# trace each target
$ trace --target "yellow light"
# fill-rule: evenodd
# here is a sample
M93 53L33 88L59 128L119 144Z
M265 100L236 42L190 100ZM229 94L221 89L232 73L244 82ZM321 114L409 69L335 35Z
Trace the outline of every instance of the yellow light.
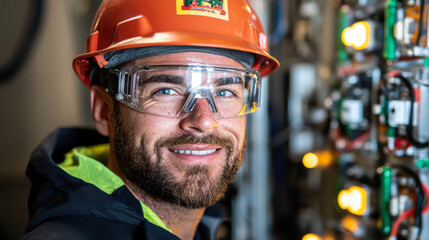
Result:
M353 31L352 27L346 27L343 31L341 37L342 41L345 46L352 46L353 44L354 38Z
M349 190L352 199L351 204L349 208L349 211L354 214L358 215L362 215L365 213L367 206L367 195L365 189L364 189L360 187L354 186L349 189Z
M341 221L341 225L346 229L351 232L356 232L359 228L359 223L356 219L356 218L349 215L346 215Z
M302 239L303 240L321 240L321 238L315 234L311 233L309 233L305 235Z
M356 186L352 186L347 190L343 190L338 194L338 198L337 198L339 206L343 209L347 210L353 214L358 215L362 215L366 212L367 208L367 194L365 189L361 187Z
M333 159L333 155L330 150L326 150L318 153L317 154L319 161L319 166L324 167L328 166L332 163Z
M302 160L303 164L306 168L313 168L317 166L319 162L318 157L316 154L312 153L308 153L306 154L305 154Z
M371 25L369 22L365 21L359 21L361 22L357 22L350 27L346 27L343 31L341 37L342 41L344 45L352 47L357 50L361 50L366 48L368 47L370 43L371 31Z
M339 194L338 195L338 203L341 208L345 210L350 206L350 201L351 201L349 192L347 191L349 190L341 190Z

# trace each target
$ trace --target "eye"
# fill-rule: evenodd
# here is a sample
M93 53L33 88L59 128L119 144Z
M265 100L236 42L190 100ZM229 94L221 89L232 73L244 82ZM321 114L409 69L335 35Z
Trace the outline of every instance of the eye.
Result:
M169 88L163 88L165 89L161 89L156 92L156 94L167 95L179 94L174 90Z
M234 93L228 90L220 90L216 92L216 96L223 97L231 97L235 95Z

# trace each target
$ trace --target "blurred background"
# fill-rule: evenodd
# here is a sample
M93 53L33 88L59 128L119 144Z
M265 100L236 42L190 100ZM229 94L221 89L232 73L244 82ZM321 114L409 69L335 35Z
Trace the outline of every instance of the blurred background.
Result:
M429 53L428 0L248 0L261 18L270 41L270 53L282 63L280 69L264 81L262 109L248 117L248 146L245 163L224 201L233 220L229 238L237 240L246 239L301 239L305 240L358 239L416 239L429 240L429 220L427 200L429 179ZM59 127L76 126L93 127L89 105L89 90L79 81L72 68L71 59L81 53L100 0L1 0L0 17L0 174L0 240L20 239L23 235L28 218L27 199L30 187L25 171L32 150L52 131Z

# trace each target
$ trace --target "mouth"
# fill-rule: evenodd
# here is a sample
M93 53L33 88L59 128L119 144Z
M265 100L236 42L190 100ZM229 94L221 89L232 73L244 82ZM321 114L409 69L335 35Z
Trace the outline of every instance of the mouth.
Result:
M210 164L220 157L224 149L225 148L219 145L205 144L184 144L180 145L175 145L168 148L168 150L179 162L193 164Z
M188 149L180 150L170 149L171 152L178 154L189 155L200 156L204 156L212 154L220 150L221 149L216 149L198 150L192 150Z

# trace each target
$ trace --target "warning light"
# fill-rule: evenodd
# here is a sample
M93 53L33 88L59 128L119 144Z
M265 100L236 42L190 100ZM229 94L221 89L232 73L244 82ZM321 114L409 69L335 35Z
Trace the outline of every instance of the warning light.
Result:
M358 215L362 215L366 212L367 208L367 193L365 189L361 187L356 186L352 186L347 190L343 190L338 194L338 198L337 198L339 206L343 209L347 210L353 214Z
M350 27L345 28L342 33L341 38L342 41L344 45L352 47L357 50L361 50L366 48L370 45L371 31L371 25L369 22L365 21L361 21L355 23Z
M321 167L325 167L329 166L332 162L333 160L333 156L332 152L328 150L323 150L325 151L318 152L317 154L319 161L319 166Z
M351 197L348 191L349 190L341 190L339 194L338 195L338 203L341 209L347 210L348 206L349 206L351 201L350 197Z
M305 235L302 239L303 240L321 240L321 239L318 235L311 233L309 233Z
M354 186L349 189L352 199L351 204L349 208L349 211L354 214L358 215L362 215L365 213L367 205L367 195L366 190L360 187Z
M312 153L308 153L306 154L305 154L302 160L304 166L309 169L314 168L318 165L319 161L318 156L316 154Z
M341 221L341 225L346 229L351 232L356 232L359 228L359 224L358 220L354 217L350 215L346 215Z
M310 152L304 155L302 159L303 165L307 168L312 169L310 168L321 167L325 167L331 164L333 160L333 156L331 152L328 150L323 150L325 151L316 152L314 153Z

